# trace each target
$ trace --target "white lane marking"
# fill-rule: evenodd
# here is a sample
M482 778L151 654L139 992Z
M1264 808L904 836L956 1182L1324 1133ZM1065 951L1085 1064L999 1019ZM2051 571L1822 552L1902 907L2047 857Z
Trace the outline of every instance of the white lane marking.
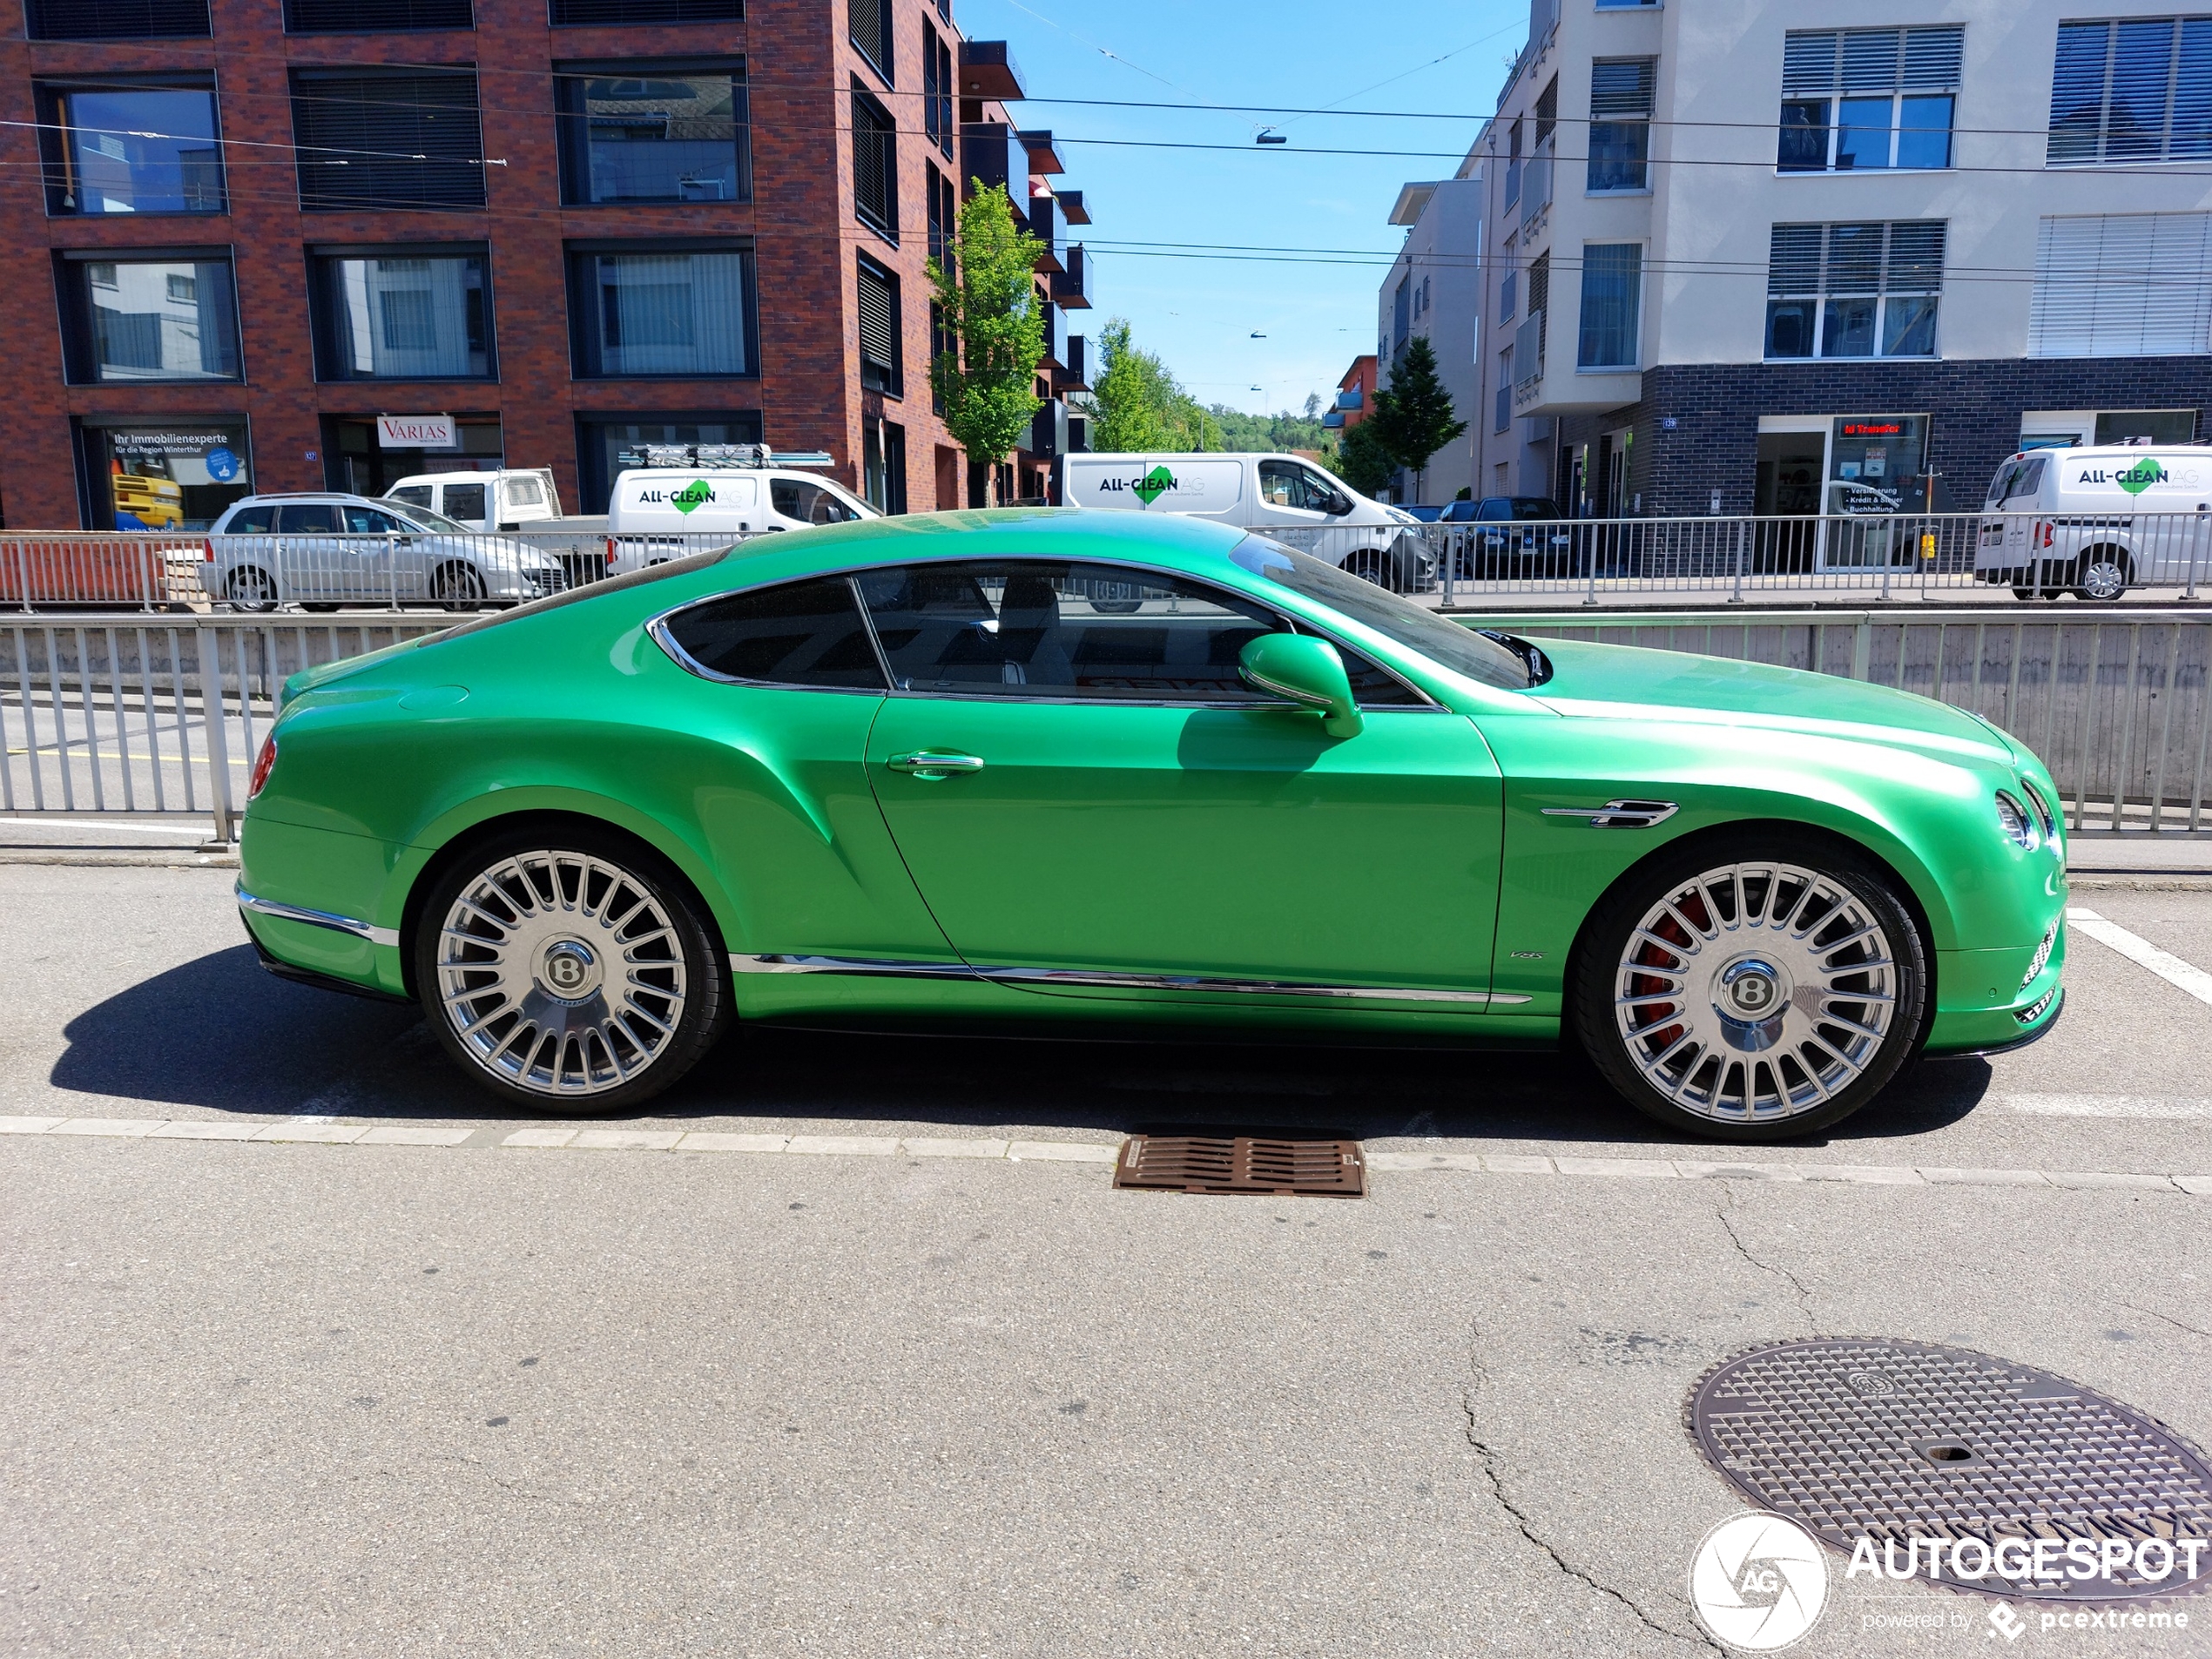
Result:
M2006 1110L2030 1116L2126 1119L2182 1120L2212 1118L2212 1099L2139 1097L2117 1096L2041 1094L2016 1094L2000 1096Z
M24 817L0 817L0 826L10 826L86 829L114 829L133 833L181 835L204 841L206 838L205 828L194 826L134 824L109 819L57 816L50 818Z
M1372 1151L1366 1164L1377 1171L1581 1177L1602 1179L1709 1180L1921 1186L1950 1185L2140 1190L2212 1197L2212 1174L2070 1171L1975 1168L1837 1165L1811 1163L1608 1157L1492 1153ZM527 1127L507 1135L501 1146L531 1149L962 1159L1115 1163L1121 1143L1006 1141L924 1136L841 1136L580 1127ZM408 1124L303 1124L291 1117L271 1123L194 1120L69 1119L0 1116L0 1133L124 1138L458 1148L472 1138L469 1129Z
M2068 924L2171 983L2202 1002L2212 1006L2212 975L2161 948L2087 908L2069 907L2066 913Z

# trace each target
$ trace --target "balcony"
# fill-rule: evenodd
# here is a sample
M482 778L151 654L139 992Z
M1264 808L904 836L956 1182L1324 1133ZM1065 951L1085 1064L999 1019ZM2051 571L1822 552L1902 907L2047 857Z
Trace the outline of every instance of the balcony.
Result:
M1047 305L1042 307L1042 334L1043 355L1039 365L1041 368L1055 372L1064 369L1066 362L1065 314L1056 306Z
M1020 101L1026 97L1022 73L1005 41L962 41L958 47L958 76L961 96L970 98Z
M1319 424L1325 428L1332 430L1343 428L1345 424L1345 415L1340 409L1330 409L1322 415Z
M1065 169L1054 147L1052 132L1048 130L1019 131L1016 135L1028 151L1029 170L1033 175L1044 176L1062 174Z
M1553 195L1554 139L1548 138L1529 158L1522 183L1520 208L1520 224L1526 228L1535 223L1550 204Z
M1063 256L1064 271L1052 277L1051 297L1055 305L1069 310L1091 308L1089 277L1090 268L1082 245L1069 246Z
M1046 401L1033 416L1028 451L1035 459L1044 460L1064 455L1068 448L1068 407L1063 399L1055 398Z
M1339 390L1336 396L1335 409L1341 412L1359 411L1364 408L1364 394L1362 389L1357 386Z
M1089 226L1092 221L1084 205L1082 192L1079 191L1062 191L1055 192L1060 211L1067 224L1076 226Z
M1062 366L1051 375L1054 393L1062 395L1073 392L1088 391L1086 338L1082 335L1067 335L1064 339L1061 361Z
M1012 128L1002 123L967 123L960 126L962 195L965 199L977 180L982 188L1004 187L1017 222L1026 228L1029 204L1028 152Z
M1039 273L1057 274L1062 271L1062 251L1063 241L1056 201L1049 195L1030 197L1028 205L1029 233L1046 244L1034 267Z

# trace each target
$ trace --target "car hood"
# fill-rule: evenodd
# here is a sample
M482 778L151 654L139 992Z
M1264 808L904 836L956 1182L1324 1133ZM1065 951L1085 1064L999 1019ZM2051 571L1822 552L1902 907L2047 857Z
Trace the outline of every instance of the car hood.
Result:
M1676 723L1784 732L1908 746L1934 754L2011 767L2020 759L2006 736L1975 715L1916 694L1824 674L1710 656L1568 640L1540 641L1554 672L1534 694L1559 713L1571 717L1669 720Z

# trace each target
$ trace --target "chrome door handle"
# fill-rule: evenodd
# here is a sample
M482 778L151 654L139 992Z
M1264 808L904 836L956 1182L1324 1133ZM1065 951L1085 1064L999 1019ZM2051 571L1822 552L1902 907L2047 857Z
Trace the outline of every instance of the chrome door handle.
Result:
M963 754L930 752L916 752L893 756L887 763L891 769L908 773L922 780L937 781L955 774L974 773L983 769L986 763L980 758Z

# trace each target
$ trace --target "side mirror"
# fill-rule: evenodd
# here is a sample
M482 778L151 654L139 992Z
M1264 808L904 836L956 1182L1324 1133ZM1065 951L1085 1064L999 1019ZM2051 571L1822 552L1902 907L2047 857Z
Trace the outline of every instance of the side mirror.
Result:
M1332 492L1325 510L1332 516L1340 516L1352 512L1353 502L1341 491Z
M1333 737L1348 738L1359 735L1365 727L1341 658L1334 646L1324 640L1308 636L1273 633L1251 639L1240 651L1239 677L1252 688L1301 707L1323 713L1324 730Z

